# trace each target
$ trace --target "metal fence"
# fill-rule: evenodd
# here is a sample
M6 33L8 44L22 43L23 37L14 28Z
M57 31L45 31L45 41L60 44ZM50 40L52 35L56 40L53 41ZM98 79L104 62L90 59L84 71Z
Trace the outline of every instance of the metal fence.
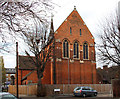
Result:
M43 85L45 86L46 94L49 95L53 95L54 93L54 89L60 89L59 94L72 94L73 93L73 89L78 86L89 86L98 91L98 93L105 93L109 94L112 93L112 88L111 84L53 84L55 85L45 84L47 85ZM19 85L19 94L24 95L36 95L37 93L37 84L35 85ZM14 85L9 85L9 87L8 91L13 94L16 94L16 86Z

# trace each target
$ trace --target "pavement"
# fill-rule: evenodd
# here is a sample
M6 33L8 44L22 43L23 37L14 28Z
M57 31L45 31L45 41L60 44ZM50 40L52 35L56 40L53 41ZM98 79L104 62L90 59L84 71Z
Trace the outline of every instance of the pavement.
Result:
M34 95L30 96L22 95L18 96L22 99L77 99L75 98L79 99L77 98L81 99L85 99L81 97L73 97L72 93L71 95L59 95L51 96L41 97L37 97ZM98 94L97 97L87 97L85 98L91 99L120 99L120 98L113 98L112 95L113 94Z

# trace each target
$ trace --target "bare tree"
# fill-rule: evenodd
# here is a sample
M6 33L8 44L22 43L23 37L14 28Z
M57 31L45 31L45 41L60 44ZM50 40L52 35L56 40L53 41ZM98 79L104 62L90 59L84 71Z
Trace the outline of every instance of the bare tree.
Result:
M49 11L53 9L52 2L49 0L34 0L36 1L32 0L10 0L10 2L7 2L7 0L1 0L0 3L0 31L1 43L5 43L0 45L3 45L0 49L2 49L7 45L8 45L7 41L6 40L7 37L7 40L11 40L11 38L16 39L16 36L20 36L24 33L30 28L31 24L34 25L34 22L33 21L37 20L39 24L45 24L43 23L47 22L48 17L47 15Z
M100 37L100 39L98 47L99 53L98 52L99 58L103 63L108 64L114 63L115 64L120 65L120 33L119 22L118 15L117 13L113 15L112 15L108 18L105 19L100 26L101 31L99 32L101 32Z
M47 32L47 27L43 25L44 26L40 28L36 27L35 30L36 28L35 32L31 33L30 32L24 35L24 40L25 40L27 45L28 45L30 51L25 51L26 53L33 62L34 63L36 67L35 66L35 70L37 70L38 83L38 87L37 96L43 96L44 94L43 95L41 91L43 90L42 87L41 79L43 76L43 72L44 72L47 61L50 60L51 57L53 59L54 41L54 37L53 22L51 22L51 25L50 34L48 30ZM33 53L35 57L31 57L29 52L32 52Z
M50 26L48 20L49 17L47 17L47 11L53 9L53 7L50 1L51 0L36 0L36 2L33 2L29 0L23 0L20 2L4 2L0 1L0 23L2 27L1 28L0 27L1 31L2 40L4 41L7 39L5 39L7 35L5 32L6 29L10 31L7 31L11 38L12 37L17 38L17 36L21 38L27 46L29 50L26 50L25 52L28 56L34 63L36 67L35 68L36 72L37 70L38 84L38 96L41 96L41 87L42 89L41 78L43 77L43 73L45 68L46 63L52 55L51 52L53 50L54 46L54 37L53 22L51 19L51 26L50 35L49 32L49 28ZM34 58L32 57L31 56L31 51L34 56Z

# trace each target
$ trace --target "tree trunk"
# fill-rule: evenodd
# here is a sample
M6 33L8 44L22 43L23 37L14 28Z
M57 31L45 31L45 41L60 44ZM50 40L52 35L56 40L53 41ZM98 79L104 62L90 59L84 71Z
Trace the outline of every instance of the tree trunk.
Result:
M37 97L42 97L46 96L46 89L44 85L42 84L41 79L41 78L38 79L37 90Z

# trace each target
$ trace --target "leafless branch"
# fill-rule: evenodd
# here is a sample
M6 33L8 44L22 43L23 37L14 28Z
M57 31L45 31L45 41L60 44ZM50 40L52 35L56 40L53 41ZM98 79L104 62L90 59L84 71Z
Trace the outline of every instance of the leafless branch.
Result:
M105 22L104 20L104 25L101 25L102 29L101 28L102 32L100 38L101 38L101 42L99 42L99 46L97 47L99 51L99 59L104 63L110 64L111 63L115 63L119 65L120 65L120 34L119 23L118 25L119 21L117 14L118 15L116 12L116 16L112 17L111 18L106 20Z

